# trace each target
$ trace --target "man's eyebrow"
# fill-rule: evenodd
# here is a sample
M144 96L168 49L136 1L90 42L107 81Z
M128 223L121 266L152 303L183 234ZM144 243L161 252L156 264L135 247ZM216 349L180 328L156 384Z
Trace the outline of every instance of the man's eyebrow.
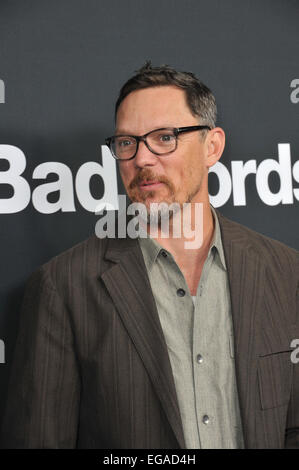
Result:
M138 135L129 131L121 129L116 129L115 131L115 135ZM150 132L154 130L162 129L167 128L165 129L169 128L171 129L177 127L177 126L172 125L168 125L162 124L164 125L156 126L148 132Z
M115 135L132 135L132 133L125 130L120 129L116 129L115 131Z

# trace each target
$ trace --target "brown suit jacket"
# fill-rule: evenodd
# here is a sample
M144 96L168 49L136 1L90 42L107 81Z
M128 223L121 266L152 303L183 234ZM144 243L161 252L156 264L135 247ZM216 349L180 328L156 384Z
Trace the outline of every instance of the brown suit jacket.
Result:
M25 295L11 375L5 416L2 429L1 446L5 448L174 448L184 448L185 444L173 377L166 345L139 244L133 239L99 239L94 236L49 261L30 277ZM299 337L299 298L298 291L299 269L298 252L227 219L217 211L221 230L229 277L235 342L235 356L236 374L245 444L245 448L268 448L299 447L299 365L291 362L291 340Z

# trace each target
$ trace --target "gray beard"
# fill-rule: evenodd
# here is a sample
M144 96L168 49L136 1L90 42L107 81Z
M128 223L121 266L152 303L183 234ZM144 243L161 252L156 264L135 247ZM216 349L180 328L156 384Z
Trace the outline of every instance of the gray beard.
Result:
M162 223L165 222L165 223L172 220L174 215L176 215L181 209L180 204L176 202L173 202L169 204L164 202L151 204L149 209L147 209L146 216L146 220L142 219L148 224L150 224L153 226L157 225L160 229Z
M160 229L163 222L168 224L178 212L183 209L183 204L179 203L174 200L168 203L162 201L158 203L151 203L149 208L146 207L146 214L141 212L138 216L144 224L150 224ZM187 195L185 203L190 203L195 195L196 195L200 188L201 184L198 184L194 191L193 191ZM145 204L145 202L142 203Z

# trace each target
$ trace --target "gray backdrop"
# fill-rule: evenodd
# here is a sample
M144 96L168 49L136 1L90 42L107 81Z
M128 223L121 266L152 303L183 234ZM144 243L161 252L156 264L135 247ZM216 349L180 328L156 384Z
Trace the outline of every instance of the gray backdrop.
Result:
M0 173L1 253L0 330L2 362L0 366L0 419L3 412L8 376L18 323L18 314L26 279L38 266L93 233L97 218L90 208L83 207L82 200L100 200L116 187L116 172L111 162L101 174L100 166L106 150L102 147L105 137L113 134L113 108L120 86L149 58L155 66L166 63L182 70L193 71L211 88L217 98L219 113L218 124L226 130L227 140L226 149L217 170L211 171L209 187L211 196L223 214L249 227L298 249L299 149L298 119L299 111L299 36L298 32L299 2L295 0L211 0L207 1L197 0L0 0ZM125 193L118 176L118 194ZM74 184L79 170L78 181L80 196Z

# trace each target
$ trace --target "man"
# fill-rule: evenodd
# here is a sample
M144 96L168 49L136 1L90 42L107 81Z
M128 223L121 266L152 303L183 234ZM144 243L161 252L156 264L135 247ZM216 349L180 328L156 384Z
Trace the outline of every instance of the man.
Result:
M191 222L194 227L196 204L203 208L202 244L186 250L186 236L163 238L161 214L155 238L100 238L94 236L51 260L32 275L25 294L2 434L2 447L57 448L268 448L299 447L299 365L291 360L292 340L299 337L298 281L299 277L298 252L227 219L210 205L208 193L208 169L221 158L225 141L224 130L215 126L216 106L212 92L191 73L178 72L166 66L154 68L148 63L121 88L116 107L116 134L106 141L118 162L121 176L130 201L145 204L147 212L146 225L151 221L151 203L177 203L181 209L188 202L191 208Z

